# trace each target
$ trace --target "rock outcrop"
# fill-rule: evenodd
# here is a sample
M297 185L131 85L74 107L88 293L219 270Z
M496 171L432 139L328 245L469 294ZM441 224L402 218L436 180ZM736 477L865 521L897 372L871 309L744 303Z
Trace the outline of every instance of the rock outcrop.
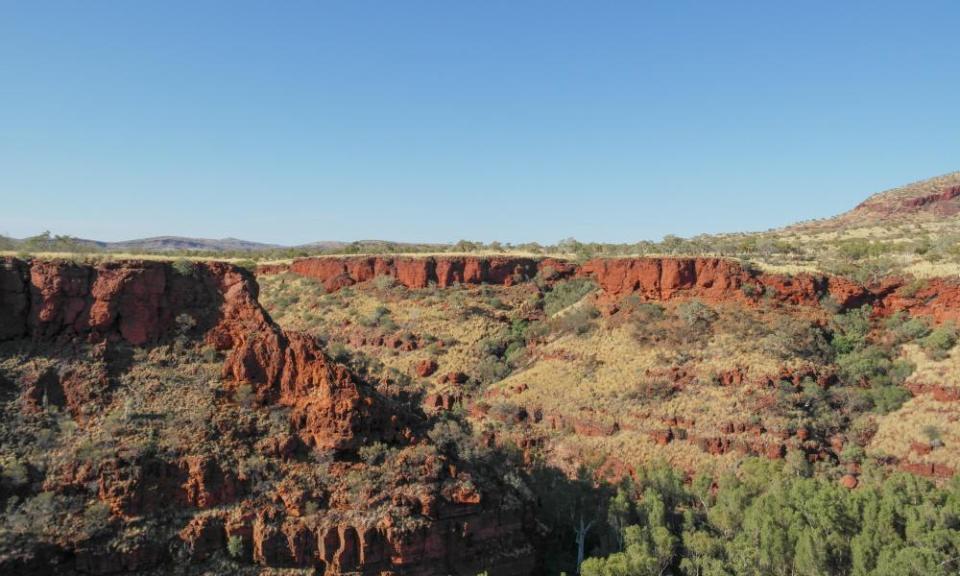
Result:
M256 284L252 277L227 264L214 262L194 265L190 271L177 272L167 263L152 261L105 262L95 266L61 261L33 261L29 263L7 258L0 267L0 340L31 338L38 340L65 340L80 336L95 341L106 340L123 340L134 345L148 344L181 331L203 334L221 320L229 294L247 293L246 300L255 303L257 294Z
M929 317L938 322L951 321L960 322L960 279L955 278L932 278L916 284L895 278L886 280L876 292L881 293L880 304L886 312L906 311L913 315Z
M525 522L521 515L514 513L477 513L482 505L479 493L453 491L441 502L430 496L417 505L429 509L431 523L422 529L407 531L387 525L358 525L347 522L319 524L278 507L261 508L232 518L219 517L198 522L194 519L180 534L191 547L206 547L205 542L222 543L234 536L242 542L244 559L263 566L314 568L325 574L402 574L412 576L432 576L438 574L474 575L478 570L509 576L529 575L533 567L531 551L524 532Z

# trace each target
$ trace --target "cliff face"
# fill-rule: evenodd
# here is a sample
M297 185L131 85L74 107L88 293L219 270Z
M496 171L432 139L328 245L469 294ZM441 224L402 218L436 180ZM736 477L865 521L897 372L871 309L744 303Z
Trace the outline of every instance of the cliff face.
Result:
M0 267L0 313L4 317L1 339L30 338L41 340L65 340L80 336L93 341L122 339L134 345L144 345L174 333L177 327L177 317L186 313L195 324L191 329L202 334L239 312L248 313L257 318L235 318L246 322L252 319L264 324L264 313L255 306L257 291L255 280L231 266L220 263L196 264L190 272L177 273L168 264L148 261L111 262L92 266L59 261L26 263L15 259L5 259Z
M575 270L575 265L561 260L502 257L488 258L466 256L462 257L379 257L309 258L294 261L289 268L291 273L320 280L329 292L381 276L389 276L408 288L426 288L432 283L442 288L458 284L476 284L487 283L507 286L534 278L540 272L549 269L558 275L568 275Z
M865 286L844 278L821 274L802 273L794 275L772 274L745 269L735 260L716 258L684 258L666 257L593 259L582 264L556 259L457 257L328 257L297 260L283 271L319 280L329 292L381 276L389 276L408 288L425 288L432 283L441 288L458 284L482 284L509 285L530 280L539 274L552 278L587 277L594 279L603 292L603 297L611 303L631 294L647 301L695 298L714 303L726 302L757 303L761 298L794 305L818 306L828 298L843 310L870 304L880 313L891 313L902 310L932 318L936 321L960 320L960 282L948 279L933 279L908 297L902 293L907 281L901 278L888 278L875 285ZM279 271L271 268L263 273L274 273Z
M830 297L843 309L875 301L877 296L866 288L851 281L826 275L805 273L792 276L762 273L745 269L736 261L716 258L639 258L635 259L609 259L588 261L577 273L594 278L607 296L617 298L633 294L644 300L660 301L678 298L696 298L715 303L730 301L749 303L764 298L795 305L819 305L824 298Z
M101 346L120 341L137 347L168 341L175 336L200 339L226 354L221 374L226 382L250 387L257 407L288 406L291 437L248 439L276 458L290 460L300 445L347 456L347 462L336 466L344 477L359 465L349 464L359 448L377 441L400 447L419 441L411 428L419 416L399 413L388 400L354 377L347 368L330 360L312 336L282 331L257 303L257 284L249 273L225 263L203 263L179 272L167 263L134 261L94 265L5 259L0 266L0 341L31 341L37 345L83 341ZM118 520L161 515L166 510L201 510L179 534L195 562L224 549L231 536L241 543L249 561L266 566L315 567L329 573L397 571L405 574L472 573L493 567L498 574L527 574L532 561L520 513L504 513L490 496L475 490L445 490L440 486L473 486L469 474L442 455L430 467L432 476L409 479L422 484L427 478L436 491L422 494L415 507L427 522L417 530L402 530L382 521L358 525L346 520L350 499L336 491L324 496L330 521L308 521L304 516L304 493L278 491L275 503L249 498L250 480L213 457L186 456L173 460L147 455L120 457L70 468L45 481L46 490L68 493L80 486L99 485L97 496ZM153 542L122 552L87 545L81 549L61 548L47 552L84 573L138 572L171 563L166 542ZM23 382L24 407L56 400L54 392L66 395L68 406L81 408L85 397L72 389L68 374L45 373L32 384ZM47 573L42 560L0 560L0 572ZM416 278L417 271L401 268L404 279ZM236 508L230 513L210 509L227 504Z

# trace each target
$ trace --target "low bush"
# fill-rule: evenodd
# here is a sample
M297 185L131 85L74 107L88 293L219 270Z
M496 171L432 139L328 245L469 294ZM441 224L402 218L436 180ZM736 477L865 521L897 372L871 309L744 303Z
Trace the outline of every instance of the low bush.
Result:
M834 354L825 332L818 326L802 320L789 317L781 317L777 320L771 333L761 340L761 348L766 352L782 360L796 357L814 360L823 363L830 362Z
M831 343L837 354L846 354L865 346L871 327L870 317L872 313L872 307L865 305L863 307L840 314L834 316L831 322L833 332Z
M373 283L376 288L380 290L388 290L392 288L396 285L396 280L392 276L386 275L382 275L374 278Z
M495 355L487 355L476 364L476 376L481 385L488 385L503 379L511 373L512 369L506 360Z
M951 349L956 345L958 336L957 328L952 322L941 326L933 330L919 341L920 345L931 359L940 360L946 358Z
M241 259L232 263L237 267L251 272L255 272L257 267L257 262L251 259Z
M936 443L942 442L942 432L940 428L936 426L932 425L927 425L923 427L922 432L923 434L931 444Z
M704 329L708 328L718 319L719 315L710 307L696 300L681 303L677 308L677 314L690 328L700 328Z
M556 333L565 334L571 333L577 335L583 335L591 331L595 325L595 321L600 315L599 311L593 306L582 306L567 313L553 320L552 324Z
M897 343L902 343L914 341L923 338L929 334L931 330L927 321L923 318L911 317L902 312L898 312L887 319L884 323L885 327L893 334L894 338Z
M189 276L193 274L195 267L195 263L185 258L181 258L174 261L171 265L172 269L177 273L184 276Z
M229 556L235 559L240 559L244 553L244 546L242 538L238 535L231 535L227 542L227 549Z
M544 311L548 316L552 316L558 312L578 302L588 294L594 291L597 287L596 283L589 279L583 278L579 278L557 283L553 286L551 290L544 295L543 303Z
M390 316L391 312L386 306L380 305L375 308L371 314L360 319L359 322L362 326L369 327L379 327L390 330L396 328L396 324Z
M892 360L890 349L879 345L869 345L861 349L840 356L837 362L842 377L848 384L863 387L870 386L874 387L898 384L902 383L912 371L912 365L901 360Z

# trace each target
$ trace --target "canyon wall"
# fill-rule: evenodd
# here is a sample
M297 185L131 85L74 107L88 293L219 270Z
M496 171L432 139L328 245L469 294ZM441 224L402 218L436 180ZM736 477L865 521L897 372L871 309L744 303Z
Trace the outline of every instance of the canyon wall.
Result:
M281 330L257 302L258 285L249 272L225 263L199 263L180 270L167 263L151 261L108 262L94 265L55 261L24 261L8 258L0 261L0 341L32 342L41 345L78 342L153 345L178 337L198 339L227 354L221 373L227 383L250 385L258 406L277 404L290 408L290 427L296 441L284 440L275 447L278 454L288 454L296 444L355 455L359 448L377 441L397 445L421 442L411 429L419 416L402 412L343 367L329 359L313 337ZM391 572L423 576L439 573L473 574L488 568L507 575L528 574L532 568L532 550L525 535L524 515L499 508L500 495L460 490L424 494L416 504L427 524L411 533L383 523L311 525L302 518L302 502L278 496L279 503L245 499L245 489L237 474L212 459L187 456L171 461L150 456L134 461L110 459L45 480L45 490L68 490L77 485L99 484L99 497L118 519L157 514L170 508L198 511L179 535L197 562L224 546L230 537L240 538L251 561L266 566L312 567L329 574ZM168 543L156 542L122 552L91 547L46 551L83 573L139 572L169 563ZM434 485L472 485L458 462L437 462ZM0 571L42 575L47 569L40 555L37 564L0 561ZM76 403L68 376L51 375ZM240 506L240 516L216 509L226 505Z
M733 301L748 304L769 301L793 305L818 306L829 300L843 311L870 303L881 315L903 310L938 321L960 321L960 280L953 278L931 279L908 289L913 283L907 279L892 276L868 287L841 277L817 273L773 274L745 268L736 260L720 258L651 257L594 259L582 263L550 258L538 259L515 257L438 256L434 257L325 257L298 259L286 268L266 267L261 273L287 272L321 281L330 292L381 276L389 276L408 288L426 288L432 284L441 288L461 284L511 285L534 279L538 274L547 281L586 276L596 281L605 300L613 302L629 295L648 301L695 298L714 303Z
M425 288L432 284L442 288L458 284L495 284L508 286L533 279L538 273L546 272L553 275L568 276L577 268L574 264L562 260L507 257L495 257L452 256L448 257L332 257L309 258L296 260L288 267L289 272L318 280L330 291L382 276L391 276L400 284L409 288ZM277 269L266 269L271 272Z
M106 339L124 340L134 345L149 344L180 330L203 334L216 327L224 328L230 321L254 321L258 326L268 324L265 315L256 303L257 285L251 276L228 264L212 262L194 265L188 270L177 272L167 263L152 261L105 262L95 266L61 261L39 261L27 262L8 258L0 262L0 340L31 338L38 340L66 340L80 336L94 342ZM244 318L232 318L238 314L250 314Z

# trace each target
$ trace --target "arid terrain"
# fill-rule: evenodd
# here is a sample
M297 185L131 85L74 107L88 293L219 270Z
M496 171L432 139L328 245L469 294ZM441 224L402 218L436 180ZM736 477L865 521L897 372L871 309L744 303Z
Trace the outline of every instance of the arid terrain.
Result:
M425 246L420 254L353 254L338 244L296 259L271 246L257 252L116 255L68 243L29 250L18 240L0 264L0 574L284 574L511 575L544 574L629 575L850 574L855 575L956 574L960 563L960 338L960 172L875 195L847 214L767 232L612 246L568 242L554 247L469 245Z

